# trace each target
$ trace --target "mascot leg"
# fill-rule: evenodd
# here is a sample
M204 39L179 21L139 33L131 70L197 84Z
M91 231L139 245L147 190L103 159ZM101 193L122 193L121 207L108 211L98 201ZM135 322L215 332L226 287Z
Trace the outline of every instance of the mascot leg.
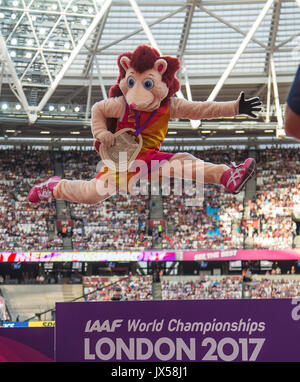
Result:
M228 166L221 164L219 165L207 162L195 157L189 153L176 153L166 164L161 167L161 176L168 176L168 170L171 178L176 178L181 179L198 180L202 183L209 184L220 184L220 180L224 172L230 168Z
M171 167L171 177L193 180L197 180L205 184L219 184L224 186L226 190L234 194L239 193L243 188L248 180L249 180L255 175L256 165L254 158L248 158L246 161L239 165L231 163L230 167L223 164L215 164L204 161L188 153L177 153L169 161L168 166ZM178 161L179 166L176 166L176 161Z
M81 180L71 180L61 179L57 177L53 177L42 183L35 185L30 191L28 197L29 201L33 203L44 201L50 201L53 199L62 199L71 202L87 204L96 204L115 194L113 187L109 182L108 179L93 179L89 181Z
M62 180L56 187L53 192L55 199L61 199L66 200L71 202L87 204L96 204L104 200L113 195L113 193L105 190L105 185L102 179L93 179L89 181L77 180Z

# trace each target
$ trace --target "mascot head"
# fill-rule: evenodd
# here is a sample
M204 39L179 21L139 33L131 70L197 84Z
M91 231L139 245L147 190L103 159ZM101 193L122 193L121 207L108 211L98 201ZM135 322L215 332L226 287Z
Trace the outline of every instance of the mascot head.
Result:
M170 57L169 56L161 57L158 51L147 45L140 45L132 52L128 52L121 54L118 58L119 75L116 84L110 89L109 96L114 97L124 95L127 103L131 108L136 110L150 112L156 109L165 101L176 93L180 88L180 83L176 76L176 73L180 67L180 62L178 58Z

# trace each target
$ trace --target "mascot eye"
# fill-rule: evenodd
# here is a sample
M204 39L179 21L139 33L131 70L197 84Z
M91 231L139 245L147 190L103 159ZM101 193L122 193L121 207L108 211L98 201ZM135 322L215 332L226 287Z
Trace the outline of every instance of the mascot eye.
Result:
M135 84L135 79L133 77L129 77L127 81L127 84L129 88L132 88Z
M149 79L145 79L143 83L144 88L147 90L149 90L153 88L154 84L153 80Z

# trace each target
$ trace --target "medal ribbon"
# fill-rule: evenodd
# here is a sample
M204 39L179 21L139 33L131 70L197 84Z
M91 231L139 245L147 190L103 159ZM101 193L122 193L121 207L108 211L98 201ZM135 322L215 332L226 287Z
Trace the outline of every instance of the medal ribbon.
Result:
M134 110L134 113L136 125L136 130L134 134L136 136L138 136L141 132L146 126L150 121L156 114L158 110L159 109L157 109L153 111L145 122L141 127L140 124L140 116L138 110Z

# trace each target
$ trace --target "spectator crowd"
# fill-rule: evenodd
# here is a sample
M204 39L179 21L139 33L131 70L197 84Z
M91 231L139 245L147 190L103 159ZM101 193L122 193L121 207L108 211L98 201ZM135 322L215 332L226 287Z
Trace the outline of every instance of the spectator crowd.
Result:
M248 217L257 221L258 224L249 224L244 233L253 238L253 244L254 248L275 249L281 249L292 248L293 239L296 234L296 225L291 218L295 207L300 204L300 188L299 183L300 155L299 150L291 149L270 149L258 151L257 165L257 188L255 198L248 201Z
M64 236L70 237L75 251L110 250L140 250L152 249L155 243L156 248L169 249L237 249L244 248L246 239L251 238L253 248L278 249L292 248L294 236L298 234L296 225L291 218L295 208L300 205L299 173L300 157L299 150L292 148L267 148L256 151L257 159L257 176L256 193L251 200L246 200L244 191L237 195L230 194L220 185L205 185L203 199L197 201L194 195L177 195L173 187L168 195L162 195L161 219L166 220L166 229L157 233L148 229L150 195L118 194L96 205L69 203L67 218L73 220L72 230L61 236L54 227L57 215L55 202L31 204L27 201L28 192L33 184L46 179L54 174L55 160L60 160L64 172L63 176L68 179L93 179L97 172L98 154L93 150L74 150L55 152L44 150L22 148L0 150L0 250L8 251L62 250ZM193 155L209 162L228 165L232 160L240 164L248 155L247 150L216 148L215 149L189 150Z
M245 284L241 276L225 276L218 280L209 276L201 276L197 279L193 278L189 279L186 275L184 280L177 279L175 276L173 280L163 278L161 285L162 287L162 300L187 300L191 299L195 300L206 299L236 299L245 298L262 299L267 298L271 299L276 298L300 298L300 279L296 277L265 277L258 279L254 277L251 281Z
M41 250L62 249L62 240L58 237L49 235L48 228L48 224L55 219L56 214L55 203L42 203L35 205L30 204L27 199L29 190L34 183L41 181L54 174L54 163L49 151L37 150L28 150L20 149L0 150L0 165L1 169L0 176L0 248L4 251L22 251Z
M184 195L176 195L173 189L170 195L163 197L164 214L164 218L171 222L172 232L163 235L162 248L191 249L222 249L239 248L243 247L244 237L240 229L241 221L243 214L243 192L237 196L230 194L224 190L223 186L207 184L204 187L204 197L199 205L195 197L196 193L192 196ZM240 150L209 149L201 151L191 151L193 155L207 162L218 164L225 164L229 165L232 161L240 162L246 159L246 151Z
M147 219L149 218L148 195L136 197L130 195L118 194L96 205L90 205L70 203L71 218L75 220L75 227L73 231L72 241L74 250L113 250L136 249L148 249L152 248L152 239L147 233ZM69 179L92 179L96 174L96 165L99 160L99 156L93 152L83 153L85 152L72 151L64 153L64 169L65 177ZM81 172L78 168L78 161L82 167Z
M237 299L242 298L242 277L236 276L228 276L224 277L220 280L211 279L209 276L203 276L196 280L190 280L186 279L183 281L175 279L173 280L162 280L162 300L187 300L191 299L193 300L210 299Z
M274 279L270 278L266 279L256 280L252 280L251 287L251 294L252 298L258 299L269 298L300 298L300 279L292 279L278 278Z
M89 276L87 277L83 277L83 288L86 301L108 301L113 299L116 289L120 290L120 299L125 301L142 300L152 300L152 276L141 276L119 277L112 278L97 276Z

